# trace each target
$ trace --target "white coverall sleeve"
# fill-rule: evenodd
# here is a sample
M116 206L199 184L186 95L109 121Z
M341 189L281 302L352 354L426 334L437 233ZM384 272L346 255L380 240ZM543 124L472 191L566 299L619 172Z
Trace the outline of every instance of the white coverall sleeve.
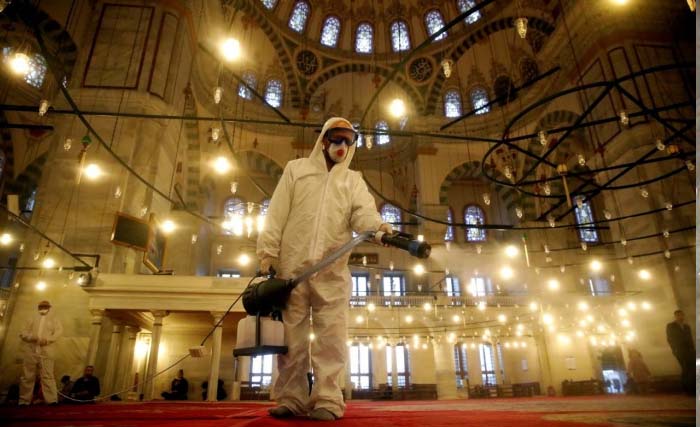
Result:
M260 259L267 257L279 258L282 233L285 227L291 207L293 184L292 175L288 164L284 170L281 178L272 196L265 220L265 224L263 232L259 235L256 253Z
M32 321L28 321L22 329L20 333L20 338L25 342L29 343L34 342L36 341L36 337L33 337L32 333L33 323Z
M352 209L350 221L352 230L358 233L366 231L377 231L382 223L381 217L377 210L375 200L370 193L363 178L360 175L353 190L352 201Z
M61 322L57 319L54 319L53 324L54 322L53 329L52 327L49 331L48 337L47 335L46 339L49 345L53 343L61 337L63 330Z

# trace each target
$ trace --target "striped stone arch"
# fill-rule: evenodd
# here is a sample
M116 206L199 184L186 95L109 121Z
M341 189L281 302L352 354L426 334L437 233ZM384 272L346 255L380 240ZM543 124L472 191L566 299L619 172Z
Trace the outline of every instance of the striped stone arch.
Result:
M508 17L493 21L464 38L447 56L457 64L460 59L471 47L495 33L514 28L514 17ZM441 96L446 79L443 73L438 73L429 91L425 106L425 114L435 114L436 108L440 104ZM548 36L555 30L554 26L547 22L539 18L527 16L529 30L536 30Z
M67 82L69 81L77 60L78 52L77 47L69 33L56 21L50 17L47 13L34 7L31 2L22 2L18 1L6 10L6 13L0 14L0 24L4 28L13 28L12 22L19 20L25 22L36 23L48 49L55 61L48 64L52 70L56 70L63 75ZM26 40L26 35L22 34L15 37L12 33L5 36L12 45L16 41L22 41ZM8 12L16 16L6 16ZM14 40L19 36L23 40ZM34 39L30 38L30 43L34 43ZM52 58L45 58L48 61ZM40 49L36 46L37 51Z
M272 25L271 13L264 6L260 0L227 0L222 2L235 9L243 12L257 24L266 35L274 48L286 78L286 86L288 89L289 97L292 107L296 108L300 108L301 104L301 96L300 83L297 79L295 72L295 65L289 52L293 51L296 46L295 42L283 38L276 27Z
M358 72L378 74L387 79L393 70L368 63L343 63L327 69L322 72L307 85L303 103L304 106L308 106L312 96L321 85L336 76L341 74ZM417 108L423 104L422 96L399 72L392 81L400 87L401 87L410 99L413 105Z
M258 172L275 179L278 180L282 177L283 169L278 164L268 157L255 151L244 151L236 154L236 160L239 166L245 170L251 172Z
M496 184L484 177L481 170L481 165L479 161L471 161L462 164L454 168L444 179L441 185L439 194L440 204L449 206L448 192L453 183L458 180L466 178L477 178L489 184L492 194L495 194L504 204L507 210L511 210L515 208L519 198L518 194L514 189ZM504 180L505 178L499 172L495 174L499 179Z

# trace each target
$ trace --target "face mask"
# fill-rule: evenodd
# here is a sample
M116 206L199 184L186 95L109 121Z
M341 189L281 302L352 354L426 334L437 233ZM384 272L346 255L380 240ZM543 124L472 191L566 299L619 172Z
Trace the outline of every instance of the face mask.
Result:
M328 152L329 156L333 162L338 163L344 161L347 155L349 148L345 143L340 144L330 144L328 148Z
M40 309L39 312L42 315L46 315L49 311L49 309Z

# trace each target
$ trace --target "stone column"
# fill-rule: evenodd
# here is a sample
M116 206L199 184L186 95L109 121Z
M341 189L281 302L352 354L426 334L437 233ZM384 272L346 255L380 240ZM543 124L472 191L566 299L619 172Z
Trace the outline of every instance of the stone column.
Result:
M118 359L120 348L123 326L115 323L112 327L112 334L111 334L109 350L103 384L103 394L111 393L119 390L113 390L115 388L115 380L118 369Z
M397 399L399 395L398 390L398 381L397 362L397 358L396 351L397 343L393 343L395 344L391 348L391 353L392 369L391 373L392 383L392 396Z
M94 366L97 354L99 339L100 332L104 316L105 310L97 309L90 310L92 317L90 332L90 339L88 347L87 357L86 361L86 365L90 365Z
M438 399L453 399L457 398L457 392L455 374L455 369L453 353L453 348L454 344L450 343L446 340L433 344L433 349L437 390Z
M137 326L126 326L126 333L122 339L122 352L120 360L118 364L121 375L117 374L117 378L115 381L119 390L115 391L130 390L133 384L133 361L137 335L141 329ZM122 393L122 398L124 399L128 396L128 392Z
M212 351L210 373L208 381L207 397L207 401L217 401L217 394L221 353L222 333L222 327L219 323L224 313L222 312L211 312L213 319L213 324L217 325L212 335Z
M504 384L504 379L501 371L502 367L499 359L499 355L498 342L494 340L491 341L492 348L494 372L495 372L496 385Z
M533 337L537 350L538 361L540 368L541 393L546 395L548 387L553 385L552 380L552 374L544 332L534 332Z
M153 399L155 381L152 376L156 373L158 358L159 346L162 333L162 326L163 318L167 316L169 312L157 310L158 311L152 311L154 318L152 332L150 355L148 361L145 378L143 379L144 383L144 399L149 401Z
M345 394L344 392L345 401L348 401L352 399L353 384L351 380L351 346L346 346L345 382Z

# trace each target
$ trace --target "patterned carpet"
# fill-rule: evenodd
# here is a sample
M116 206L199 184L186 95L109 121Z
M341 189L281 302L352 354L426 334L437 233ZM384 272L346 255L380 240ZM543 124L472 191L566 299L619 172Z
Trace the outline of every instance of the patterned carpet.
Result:
M345 416L333 424L339 427L367 427L376 426L399 427L457 427L652 427L695 427L695 400L682 396L620 397L533 398L432 401L388 402L350 401ZM10 427L110 427L114 426L131 427L213 427L314 426L319 424L302 417L279 421L266 415L270 403L244 402L209 403L201 402L163 402L129 403L115 402L90 405L41 406L20 408L12 407L0 408L0 425Z

